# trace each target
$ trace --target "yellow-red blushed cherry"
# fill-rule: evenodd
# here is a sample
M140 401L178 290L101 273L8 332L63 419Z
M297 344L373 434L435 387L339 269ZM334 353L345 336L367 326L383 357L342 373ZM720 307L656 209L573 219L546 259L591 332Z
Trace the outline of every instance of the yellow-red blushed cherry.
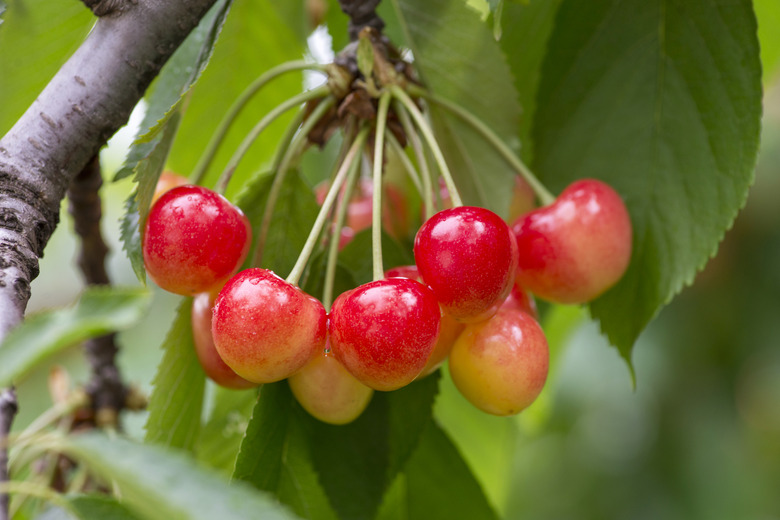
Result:
M483 322L470 324L457 339L449 356L449 368L454 383L463 396L482 411L499 416L514 415L526 408L536 399L545 384L548 372L549 356L548 345L541 327L529 314L516 308L502 306L494 316Z
M412 382L423 370L438 338L441 312L435 297L429 288L414 280L403 278L392 278L373 281L341 294L334 302L330 314L329 332L332 351L348 371L368 387L382 391L395 390Z
M497 215L489 210L479 207L462 206L439 212L425 222L418 231L414 245L415 261L423 281L432 289L444 312L463 322L474 322L486 319L496 311L510 291L515 279L518 257L516 240L507 224Z
M259 384L275 382L286 378L305 366L316 352L324 349L327 326L327 316L323 305L316 299L266 269L253 268L242 271L228 281L218 295L214 305L212 321L212 333L216 350L225 363L243 378Z
M212 311L216 294L212 293L202 293L194 297L191 314L191 324L196 355L206 375L217 384L223 387L231 389L245 389L255 387L256 383L250 382L238 375L228 366L224 362L217 352L214 343L211 329L212 321Z
M374 391L359 381L345 369L332 352L327 348L315 354L305 367L288 378L289 386L298 403L312 416L326 423L338 425L348 424L360 416L369 403Z
M219 287L238 270L248 253L251 241L251 226L244 213L221 195L200 186L187 185L174 188L164 193L152 207L146 220L142 240L142 250L145 267L150 277L163 289L180 295L192 295L213 290Z
M619 194L607 184L593 179L583 179L569 185L553 203L522 216L513 225L519 252L517 280L527 289L542 299L563 304L578 304L593 300L615 284L623 276L630 262L632 245L632 228L629 214Z

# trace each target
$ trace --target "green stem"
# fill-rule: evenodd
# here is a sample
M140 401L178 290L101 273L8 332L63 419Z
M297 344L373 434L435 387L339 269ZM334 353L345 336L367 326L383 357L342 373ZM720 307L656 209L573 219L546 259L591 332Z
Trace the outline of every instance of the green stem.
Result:
M367 137L368 129L363 129L358 135L349 150L329 190L307 239L297 260L286 280L292 284L297 285L307 262L312 253L324 224L327 218L333 204L344 182L352 163L356 158Z
M381 236L382 227L382 179L384 147L384 141L388 111L391 98L390 92L385 92L380 96L375 134L375 142L373 162L372 237L373 277L374 281L384 279Z
M360 159L351 162L345 183L344 192L339 200L334 221L334 225L330 242L328 246L328 253L323 292L323 306L329 311L333 301L333 291L334 287L341 233L346 217L351 198L352 192L355 186L360 164Z
M299 60L284 63L267 71L256 79L240 94L221 121L211 138L203 154L191 175L194 184L200 184L204 177L227 133L237 117L247 104L262 87L272 80L288 72L299 70L313 70L324 71L324 66Z
M244 139L232 157L222 173L215 190L223 194L236 168L254 142L266 127L270 125L273 121L283 113L290 109L313 99L324 97L329 91L328 86L322 86L297 95L287 100L276 107L258 122Z
M47 486L35 483L23 481L7 481L0 483L0 493L5 494L18 494L33 497L40 498L69 511L74 512L69 502L56 492Z
M555 201L555 197L536 177L522 161L488 126L474 115L458 105L418 87L410 86L410 92L433 102L449 110L469 124L491 144L507 162L514 169L525 179L535 192L540 202L544 206L548 205Z
M393 132L386 132L388 141L403 165L416 189L421 196L423 195L423 189L419 175L411 161L408 157L398 141L392 133Z
M396 85L390 87L393 94L404 106L407 109L417 125L431 150L438 165L447 186L454 207L463 206L461 198L445 160L431 129L427 122L418 108L406 92Z
M434 214L433 187L432 177L419 136L412 124L407 111L399 101L395 101L395 109L404 130L415 154L421 173L423 188L422 194L425 208L425 214L427 220Z
M320 102L300 128L298 133L287 147L281 159L277 162L275 157L273 168L274 177L265 206L260 226L252 265L260 266L267 236L274 210L293 157L300 152L307 141L308 135L311 130L325 113L330 109L334 102L334 98L329 97Z

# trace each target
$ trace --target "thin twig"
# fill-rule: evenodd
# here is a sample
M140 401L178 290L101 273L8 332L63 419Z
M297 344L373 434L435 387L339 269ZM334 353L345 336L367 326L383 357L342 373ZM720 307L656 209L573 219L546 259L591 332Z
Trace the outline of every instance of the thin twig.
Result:
M95 156L80 173L75 176L68 190L68 196L70 203L70 212L73 217L75 230L81 240L81 248L78 260L78 264L88 285L110 285L110 280L105 267L105 259L108 252L100 227L102 212L99 190L102 185L99 157ZM114 333L87 340L84 345L86 356L92 370L91 377L86 387L86 391L89 396L99 424L115 426L119 412L123 409L128 390L123 382L115 360L118 350Z

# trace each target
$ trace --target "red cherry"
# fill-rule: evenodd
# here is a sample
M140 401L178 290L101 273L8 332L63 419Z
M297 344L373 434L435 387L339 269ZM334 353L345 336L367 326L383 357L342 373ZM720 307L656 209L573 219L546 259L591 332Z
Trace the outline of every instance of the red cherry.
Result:
M142 249L145 266L150 277L163 289L177 294L191 295L212 290L220 286L236 272L247 255L251 240L251 226L245 215L221 195L202 187L189 185L174 188L163 194L151 209L146 221L142 241Z
M340 295L335 301L331 310L329 328L332 350L348 371L366 385L376 390L389 391L405 386L416 378L424 368L439 335L441 312L435 297L429 289L417 281L403 278L391 278L368 283Z
M424 368L418 377L424 377L436 371L443 363L447 358L455 341L466 326L449 315L442 313L439 336L432 352L428 359ZM413 265L409 266L400 266L389 269L384 273L387 278L400 277L421 281L417 266Z
M266 269L253 268L244 270L228 281L216 299L213 311L212 334L217 351L226 364L242 377L256 383L269 383L287 378L305 365L317 351L324 348L326 333L327 316L324 308L320 302Z
M558 303L573 304L591 301L611 287L622 277L630 262L632 234L630 217L620 196L609 186L597 180L585 179L576 182L567 187L551 205L536 210L518 219L513 226L520 252L517 279L526 288L541 298Z
M517 262L517 246L513 234L505 222L496 214L484 208L463 206L439 212L423 224L416 236L414 247L415 261L424 282L430 286L444 311L461 321L468 322L484 320L493 314L509 292L514 281Z
M257 385L237 375L220 357L215 348L211 330L212 324L212 309L216 295L211 293L201 293L194 298L192 308L191 321L195 351L199 361L206 375L217 384L226 388L235 389L247 389Z
M298 403L310 414L325 423L340 425L349 423L356 419L368 406L374 391L359 381L346 370L327 346L320 354L315 354L306 366L288 379L289 386Z
M517 414L531 404L541 392L548 374L549 354L547 342L541 327L530 315L517 309L502 307L495 316L483 322L469 325L456 341L450 354L449 366L453 381L462 395L478 408L488 413L501 416Z

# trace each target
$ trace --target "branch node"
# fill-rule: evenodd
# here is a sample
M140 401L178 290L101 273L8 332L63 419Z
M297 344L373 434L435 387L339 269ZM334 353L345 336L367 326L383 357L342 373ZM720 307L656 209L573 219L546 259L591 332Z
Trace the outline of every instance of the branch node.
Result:
M129 9L131 4L133 5L137 3L137 0L81 0L97 17L101 17L123 12Z

